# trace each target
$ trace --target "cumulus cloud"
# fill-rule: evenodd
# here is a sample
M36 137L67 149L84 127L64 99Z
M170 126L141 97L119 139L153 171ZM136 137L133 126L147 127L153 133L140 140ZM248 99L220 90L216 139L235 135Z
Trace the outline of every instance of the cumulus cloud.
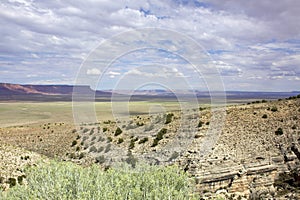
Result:
M93 69L87 69L87 70L86 74L89 75L100 75L101 73L101 71L100 70L96 68L91 68Z
M229 89L246 89L252 86L258 90L267 90L266 84L254 80L280 80L282 87L288 90L296 90L300 74L300 28L298 24L300 20L299 8L300 4L299 0L283 0L275 3L270 0L259 1L259 0L248 1L226 0L221 2L217 0L190 1L172 0L163 1L155 0L113 1L74 0L70 1L41 1L19 0L9 1L4 0L0 4L0 24L1 28L0 49L0 79L7 82L17 82L26 83L41 82L48 79L58 83L73 82L80 65L93 49L106 39L116 34L137 28L151 27L175 30L191 38L210 54ZM182 62L166 54L162 54L151 57L145 53L137 56L129 56L118 66L118 70L112 70L106 73L113 80L122 76L123 72L130 71L131 74L165 78L170 76L187 78L194 76L189 68L180 69ZM139 66L146 62L150 64L168 64L173 67L165 69L161 68L156 71L135 71L129 68ZM100 75L100 71L92 68L86 71L87 75ZM21 73L30 74L36 74L36 76L22 76ZM160 56L160 62L155 60Z

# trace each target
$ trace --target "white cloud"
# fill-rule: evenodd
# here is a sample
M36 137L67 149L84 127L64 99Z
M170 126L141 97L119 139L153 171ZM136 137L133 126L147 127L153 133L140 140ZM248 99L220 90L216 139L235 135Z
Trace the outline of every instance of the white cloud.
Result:
M122 74L119 72L109 71L108 74L110 75L117 76Z
M259 90L264 90L265 85L255 81L261 76L261 80L280 78L281 84L291 89L297 89L297 79L300 75L300 28L298 24L300 20L299 8L300 0L284 0L275 3L270 0L261 1L257 0L242 2L235 0L218 1L214 0L204 0L206 7L201 7L191 1L167 1L149 0L117 1L100 1L88 0L83 2L79 0L69 1L30 1L16 0L14 1L3 1L0 5L0 24L1 28L0 49L0 56L1 70L0 79L9 82L36 82L50 79L59 80L62 74L66 74L66 80L74 80L76 72L84 59L100 42L124 31L136 28L151 27L171 29L191 37L208 52L221 51L212 54L212 58L216 60L216 64L227 84L240 86L252 84ZM113 79L121 75L122 69L127 69L129 65L138 66L143 62L143 58L147 58L149 64L163 62L174 68L161 69L157 72L151 71L139 71L131 70L130 74L152 77L190 77L190 70L180 70L180 63L175 58L161 57L159 62L154 60L158 56L141 55L137 57L127 57L128 62L123 62L120 71L109 71L108 76ZM85 72L89 75L101 75L100 70L92 68ZM37 77L20 76L20 72L27 74L33 74L39 72ZM239 84L235 83L233 79L240 76ZM253 82L243 84L246 79ZM290 82L284 82L289 78Z
M101 71L100 70L96 68L91 68L93 69L87 69L87 70L86 74L89 75L100 75L101 73Z

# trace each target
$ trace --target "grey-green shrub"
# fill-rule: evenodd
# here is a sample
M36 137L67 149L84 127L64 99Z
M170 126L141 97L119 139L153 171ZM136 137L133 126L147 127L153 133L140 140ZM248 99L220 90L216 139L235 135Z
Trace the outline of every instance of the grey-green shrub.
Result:
M45 199L43 200L58 199L87 200L91 199L120 200L126 199L130 200L143 199L192 199L198 199L196 195L192 196L192 186L187 174L181 171L176 166L167 167L139 165L134 169L124 166L121 171L113 168L106 171L100 170L98 166L94 165L90 167L82 167L70 162L62 162L52 161L48 163L39 164L38 167L31 167L26 170L28 186L18 185L5 192L0 192L0 199Z

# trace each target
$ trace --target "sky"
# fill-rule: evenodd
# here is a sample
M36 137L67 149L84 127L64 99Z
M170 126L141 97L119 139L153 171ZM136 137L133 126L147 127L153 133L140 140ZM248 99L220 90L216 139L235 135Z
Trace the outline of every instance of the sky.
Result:
M125 0L121 1L95 0L56 0L52 1L30 0L1 0L0 5L0 82L27 84L88 84L97 89L111 89L144 88L183 89L188 88L206 90L275 91L300 91L300 79L300 0L283 0L279 1L263 0L205 0L201 1L177 0ZM209 70L214 75L208 75Z

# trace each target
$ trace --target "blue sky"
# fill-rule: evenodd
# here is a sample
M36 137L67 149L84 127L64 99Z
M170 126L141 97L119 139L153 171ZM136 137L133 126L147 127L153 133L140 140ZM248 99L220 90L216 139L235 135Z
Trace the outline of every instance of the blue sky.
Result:
M80 73L86 75L87 80L86 84L96 85L97 89L108 89L138 87L132 80L139 79L154 83L161 82L171 88L181 89L182 84L177 83L188 81L191 88L207 90L206 77L197 76L190 63L183 59L187 46L182 43L182 49L177 49L176 54L163 50L164 44L161 49L133 51L121 56L113 62L104 73L102 65L86 66L84 61L104 42L111 39L115 35L123 35L125 45L127 31L146 28L168 29L179 33L192 39L202 47L204 51L208 52L214 66L218 71L223 81L225 90L278 91L286 91L299 90L300 76L300 15L299 11L300 1L296 0L283 0L276 2L269 0L254 0L250 1L230 0L221 1L217 0L192 1L186 0L144 0L102 1L90 0L85 1L75 0L54 1L28 0L3 0L0 4L0 71L0 82L4 82L28 84L77 84L76 76ZM178 43L175 37L171 37L164 43ZM100 54L97 59L108 59L105 54ZM123 83L121 88L117 85Z

